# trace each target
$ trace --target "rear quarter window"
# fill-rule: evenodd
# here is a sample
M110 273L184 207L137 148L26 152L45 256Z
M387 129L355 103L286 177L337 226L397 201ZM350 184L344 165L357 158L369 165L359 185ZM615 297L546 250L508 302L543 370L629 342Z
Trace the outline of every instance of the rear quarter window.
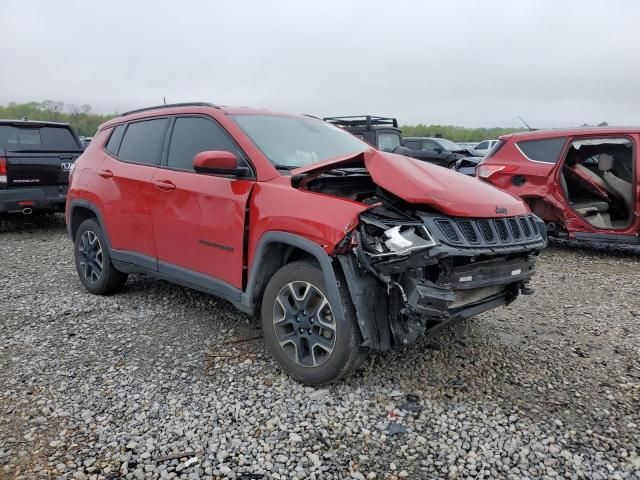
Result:
M125 125L118 125L112 132L110 137L106 145L105 149L113 155L117 155L117 149L121 139L124 131Z
M529 159L535 161L547 163L557 163L564 146L566 142L566 138L562 137L560 138L556 138L536 140L530 140L517 142L516 144L520 151Z

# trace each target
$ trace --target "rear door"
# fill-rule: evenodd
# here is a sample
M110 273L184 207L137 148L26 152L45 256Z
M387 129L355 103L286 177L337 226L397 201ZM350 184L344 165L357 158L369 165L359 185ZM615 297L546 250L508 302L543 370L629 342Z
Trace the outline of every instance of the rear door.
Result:
M169 145L163 165L155 174L153 179L155 187L153 211L153 227L157 249L159 271L192 283L206 285L215 290L224 292L227 287L242 288L243 278L243 248L246 208L254 180L194 173L192 162L196 153L211 150L232 151L241 162L246 161L244 154L223 127L209 116L181 116L176 118L171 128Z
M98 191L103 202L103 217L106 223L112 249L117 251L112 255L121 261L127 261L127 256L134 262L153 270L157 270L157 263L151 214L152 201L155 190L152 183L152 179L161 159L169 119L165 117L132 122L115 128L105 148L107 153L97 172L94 188Z

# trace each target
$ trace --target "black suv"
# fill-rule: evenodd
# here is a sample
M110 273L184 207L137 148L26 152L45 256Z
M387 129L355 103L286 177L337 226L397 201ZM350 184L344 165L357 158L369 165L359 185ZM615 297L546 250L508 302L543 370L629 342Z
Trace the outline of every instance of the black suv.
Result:
M323 120L340 127L378 149L387 152L394 152L397 148L401 146L401 131L398 127L397 119L393 118L367 115L359 116L324 117Z
M408 156L439 165L444 167L451 168L455 165L457 161L471 155L469 150L447 139L435 137L403 137L402 144L408 151L398 152Z

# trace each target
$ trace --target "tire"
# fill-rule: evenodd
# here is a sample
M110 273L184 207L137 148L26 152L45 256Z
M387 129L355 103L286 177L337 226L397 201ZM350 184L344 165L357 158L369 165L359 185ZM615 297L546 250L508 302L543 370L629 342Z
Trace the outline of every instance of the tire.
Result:
M127 279L127 274L118 271L112 264L105 236L98 222L93 219L88 219L82 222L76 233L74 245L74 253L76 269L81 282L89 292L99 295L107 295L122 289Z
M271 279L266 288L262 299L261 314L262 326L265 342L284 371L292 377L308 385L317 385L335 382L349 374L359 366L366 357L366 350L360 346L361 338L354 308L344 281L338 284L342 305L332 305L328 300L326 287L321 269L314 261L296 261L282 267ZM336 323L333 313L336 309L344 307L344 321ZM308 309L302 308L305 303Z

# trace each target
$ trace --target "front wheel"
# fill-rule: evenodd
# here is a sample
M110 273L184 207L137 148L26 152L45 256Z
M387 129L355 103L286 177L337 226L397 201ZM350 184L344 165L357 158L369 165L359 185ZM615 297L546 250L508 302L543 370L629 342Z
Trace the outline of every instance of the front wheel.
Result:
M74 252L76 268L81 282L86 289L93 294L102 295L113 293L122 288L126 281L127 275L115 269L112 263L104 234L98 222L91 218L82 222L75 236Z
M353 306L343 281L339 286L342 305L334 305L329 301L322 272L318 265L309 261L296 261L282 267L272 278L266 288L262 302L261 316L265 342L278 362L289 375L306 384L314 385L334 382L347 375L360 365L365 356L365 350L360 346L361 338ZM344 307L344 320L337 320L334 313Z

